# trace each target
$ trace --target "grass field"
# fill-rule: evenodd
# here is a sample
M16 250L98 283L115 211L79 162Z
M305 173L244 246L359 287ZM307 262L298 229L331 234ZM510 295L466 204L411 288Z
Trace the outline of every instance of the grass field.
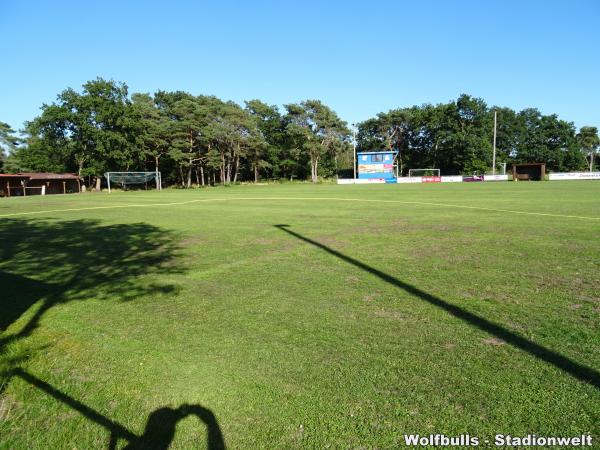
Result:
M490 440L496 433L565 436L591 433L600 440L600 182L576 182L345 186L321 185L245 186L184 191L176 190L0 199L0 385L0 447L14 449L167 448L221 448L391 448L404 445L404 433L466 433Z

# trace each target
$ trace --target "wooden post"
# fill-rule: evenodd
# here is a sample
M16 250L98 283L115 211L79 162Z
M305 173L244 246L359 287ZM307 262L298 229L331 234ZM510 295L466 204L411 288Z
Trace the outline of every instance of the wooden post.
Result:
M541 180L539 181L545 181L545 177L546 173L545 166L546 166L544 162L542 165L541 163Z
M6 182L7 192L7 196L10 197L10 185L9 181Z
M26 190L25 186L26 184L24 180L22 182L23 196L26 196Z
M66 194L66 182L64 181L62 181L63 187L63 194Z

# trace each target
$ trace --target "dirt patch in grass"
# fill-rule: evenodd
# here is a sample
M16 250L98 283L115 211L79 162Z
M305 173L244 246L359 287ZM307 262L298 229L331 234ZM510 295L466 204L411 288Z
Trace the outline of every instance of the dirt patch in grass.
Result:
M207 242L205 238L200 236L190 236L183 239L178 242L178 246L181 248L189 248L189 247L198 245Z
M600 304L600 297L593 297L585 295L577 295L576 298L581 301L591 303L596 303Z
M261 238L257 238L252 241L256 244L263 245L270 245L275 243L278 242L278 241L274 239Z
M325 246L338 250L343 248L347 246L348 245L348 241L342 240L328 236L325 237L317 236L314 240L319 243Z
M66 421L71 420L77 417L76 413L72 411L65 411L67 412L62 412L53 417L58 421Z
M469 289L461 292L461 297L466 300L472 299L485 301L507 303L514 303L518 304L520 302L517 301L507 292L500 290L492 292L485 292L480 290L474 289Z
M383 309L379 309L374 312L374 315L377 317L385 318L400 321L406 320L407 318L408 317L404 314L398 311L387 310Z
M240 241L234 244L236 247L243 248L250 246L257 246L264 247L261 251L263 255L267 255L275 253L287 253L298 246L298 242L285 239L273 239L261 237Z
M508 321L507 324L512 330L515 330L519 332L524 332L526 331L526 327L516 322L512 321Z
M490 337L482 340L485 344L493 346L500 346L505 344L506 343L504 340L494 337Z
M2 393L0 396L0 422L8 420L10 416L12 411L18 407L19 403L15 398L10 395L6 393Z
M371 302L377 298L378 296L378 294L374 293L370 293L372 294L367 294L363 296L363 301L367 302Z
M385 224L377 224L347 228L349 234L363 234L399 232L427 232L450 233L454 235L462 233L470 234L479 230L472 226L458 225L447 223L419 223L413 222L402 218L393 220Z

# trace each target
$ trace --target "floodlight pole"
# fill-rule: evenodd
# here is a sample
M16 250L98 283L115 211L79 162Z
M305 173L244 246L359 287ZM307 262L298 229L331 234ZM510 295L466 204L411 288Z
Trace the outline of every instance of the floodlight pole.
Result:
M353 178L355 184L356 178L356 124L353 123L353 172Z
M493 161L492 166L493 164L492 170L492 174L495 175L496 167L496 147L497 127L497 111L494 111L494 123L493 144Z

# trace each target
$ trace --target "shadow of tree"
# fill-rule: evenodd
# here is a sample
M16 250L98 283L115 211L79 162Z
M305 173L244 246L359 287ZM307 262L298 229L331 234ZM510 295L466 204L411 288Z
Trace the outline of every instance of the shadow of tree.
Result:
M4 331L26 311L41 299L47 297L53 297L59 295L62 291L62 287L40 281L0 270L0 285L2 288L2 297L0 301L0 309L2 313L0 316L0 331Z
M145 294L158 292L167 293L175 291L173 286L147 282L149 274L164 274L182 273L181 266L174 263L177 258L177 247L171 234L160 228L146 224L129 224L103 225L100 221L87 219L58 222L20 219L10 219L0 222L0 333L0 355L5 345L30 335L40 324L40 320L49 309L58 304L91 298L104 299L134 300ZM3 356L4 369L0 376L0 392L14 376L41 390L106 429L110 434L108 448L115 448L120 439L127 441L127 449L167 449L174 438L177 423L188 416L196 416L206 424L208 449L216 450L225 448L222 434L214 414L203 406L184 404L177 408L164 407L150 413L143 435L137 435L119 423L107 417L19 367L26 359L23 355ZM11 326L27 312L32 313L23 326L16 331Z
M177 248L171 235L163 229L147 224L127 224L105 225L96 220L51 221L20 219L5 219L0 222L0 284L2 292L0 299L0 351L7 344L31 334L39 325L41 317L51 308L58 304L92 298L115 298L126 301L151 292L173 292L173 286L147 282L149 273L173 273L181 271L172 261L176 258ZM7 329L25 313L35 310L19 330Z
M447 312L454 317L496 337L540 360L544 361L569 374L576 379L600 388L600 374L595 369L579 363L553 350L547 348L513 332L508 329L485 318L477 315L436 296L422 290L393 276L379 270L329 247L291 230L289 225L283 224L275 225L275 227L300 240L312 245L341 260L377 277L381 280Z

